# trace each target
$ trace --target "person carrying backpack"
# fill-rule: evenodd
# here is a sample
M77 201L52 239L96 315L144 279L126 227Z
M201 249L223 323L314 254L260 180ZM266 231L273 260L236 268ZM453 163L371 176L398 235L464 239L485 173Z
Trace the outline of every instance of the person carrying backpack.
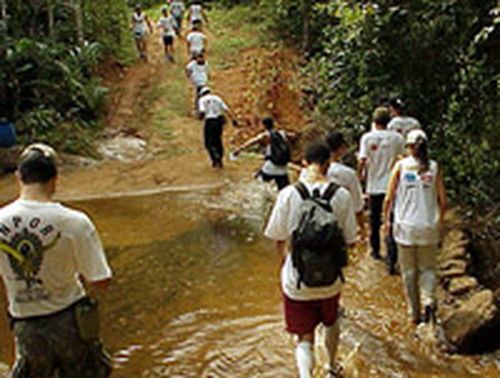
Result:
M261 178L266 182L275 181L279 191L290 184L287 168L287 166L291 159L291 150L288 141L288 136L293 136L293 134L289 134L284 131L275 129L274 124L274 119L267 117L262 120L265 131L248 141L233 151L233 155L236 156L245 149L258 144L262 144L266 146L265 161L257 176Z
M436 268L436 261L443 223L447 207L446 190L444 184L441 170L434 160L429 159L427 135L421 130L413 130L408 133L406 142L409 152L409 156L399 161L395 166L392 173L386 200L384 206L385 230L388 234L392 228L399 249L401 270L407 298L408 308L414 323L419 324L423 319L425 323L435 322L435 290L437 281ZM391 220L390 213L394 205L394 221ZM422 309L424 317L422 320Z
M305 160L309 170L316 171L316 175L309 175L310 179L284 189L279 193L269 221L265 230L265 236L275 241L279 253L285 257L281 272L281 286L283 295L286 330L299 338L295 353L300 378L311 378L314 365L314 351L315 329L321 322L325 327L325 346L328 352L329 362L328 371L329 377L339 377L339 368L336 363L336 354L340 332L340 324L338 319L340 294L343 281L342 269L347 263L347 249L356 242L356 226L355 211L349 192L336 184L328 182L326 175L330 160L330 149L325 143L315 143L306 147Z

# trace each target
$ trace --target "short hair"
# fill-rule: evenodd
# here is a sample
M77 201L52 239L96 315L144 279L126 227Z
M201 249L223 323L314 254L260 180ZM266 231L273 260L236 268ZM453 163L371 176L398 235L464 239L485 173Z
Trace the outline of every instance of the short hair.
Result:
M308 164L318 164L322 166L326 164L330 161L330 156L331 152L329 147L326 143L322 142L313 142L306 147L305 152L305 159Z
M391 120L391 118L389 110L387 107L377 107L374 112L373 115L373 121L378 125L385 127L388 125Z
M389 99L389 105L393 108L397 110L399 112L403 112L401 111L405 110L405 104L403 100L399 97L393 97Z
M40 144L34 144L36 145L29 146L23 153L18 163L17 169L21 180L23 184L45 184L58 175L57 161L57 156L54 150L48 146Z
M334 152L338 150L342 147L346 145L347 143L342 133L338 131L332 131L326 136L326 141L329 146L331 151Z
M262 123L267 130L272 130L274 127L274 122L273 118L269 117L265 117L264 119L263 117Z

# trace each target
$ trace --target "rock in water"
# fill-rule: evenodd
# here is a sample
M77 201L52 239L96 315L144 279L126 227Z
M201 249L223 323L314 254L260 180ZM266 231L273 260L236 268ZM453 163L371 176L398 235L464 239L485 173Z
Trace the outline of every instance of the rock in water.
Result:
M471 292L478 287L478 281L473 277L464 276L466 277L456 277L451 280L449 286L449 292L453 295L457 295L459 296Z
M484 329L491 326L497 314L498 310L495 304L493 292L490 290L484 290L474 294L469 298L461 303L458 309L450 313L448 317L443 320L443 329L447 340L459 351L465 351L477 349L477 345L473 345L477 340L477 335Z

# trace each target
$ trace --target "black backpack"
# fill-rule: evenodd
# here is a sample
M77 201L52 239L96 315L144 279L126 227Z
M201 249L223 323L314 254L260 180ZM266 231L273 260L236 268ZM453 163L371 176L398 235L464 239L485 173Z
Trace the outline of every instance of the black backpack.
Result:
M295 187L303 199L300 209L300 218L298 226L292 234L292 260L294 267L298 270L299 278L297 285L299 290L302 282L309 287L322 287L332 285L340 277L343 281L342 269L348 264L347 249L343 233L333 212L330 203L339 186L333 183L329 184L322 197L317 189L310 195L305 185L299 182Z
M287 141L280 132L274 130L270 132L270 154L267 158L274 164L278 166L286 166L290 162L291 158L291 150L289 145Z

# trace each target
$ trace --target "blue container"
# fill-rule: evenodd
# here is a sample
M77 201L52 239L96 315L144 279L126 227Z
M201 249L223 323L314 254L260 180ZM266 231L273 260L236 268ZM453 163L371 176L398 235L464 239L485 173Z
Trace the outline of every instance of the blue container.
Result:
M13 123L6 121L0 121L0 147L3 148L8 148L12 147L16 145L16 133L15 128Z

